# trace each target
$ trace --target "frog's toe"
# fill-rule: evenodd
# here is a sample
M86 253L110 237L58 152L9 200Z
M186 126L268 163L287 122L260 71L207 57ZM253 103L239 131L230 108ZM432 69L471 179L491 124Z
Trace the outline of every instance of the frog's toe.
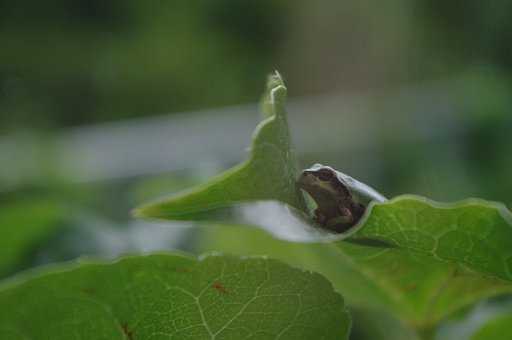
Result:
M326 225L327 221L327 219L325 215L318 209L314 210L316 222L320 224L321 225Z
M346 226L346 225L350 226L353 222L353 218L351 214L350 216L340 216L332 219L327 222L326 226L330 228L340 225Z

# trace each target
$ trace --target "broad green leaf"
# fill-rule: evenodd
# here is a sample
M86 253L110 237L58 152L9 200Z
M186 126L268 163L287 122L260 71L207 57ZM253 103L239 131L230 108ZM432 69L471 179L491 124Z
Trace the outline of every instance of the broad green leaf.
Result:
M455 311L486 297L512 291L512 285L500 279L481 275L455 262L441 261L424 254L406 251L399 248L383 248L359 245L343 241L327 243L298 243L279 240L255 228L222 225L217 227L208 227L202 229L202 243L199 247L199 251L218 249L240 255L265 255L282 260L292 265L319 272L332 282L338 292L342 294L350 306L384 311L394 315L412 327L422 329L434 327L438 322Z
M495 340L512 339L512 326L511 328L512 320L512 314L502 315L489 321L477 331L475 333L471 338L471 340Z
M353 241L369 240L381 242L405 251L404 257L410 252L417 252L441 261L451 261L467 267L472 270L483 275L495 276L507 281L512 281L512 214L504 205L474 199L452 204L443 204L412 196L401 196L387 203L374 205L368 217L352 236Z
M225 208L245 202L267 200L277 200L299 209L303 207L302 195L298 193L295 183L296 175L296 164L291 146L287 121L284 105L287 91L281 76L277 73L270 77L267 86L267 90L263 99L264 120L255 128L249 159L217 176L206 183L181 194L153 203L138 208L134 213L138 217L184 220L210 219L213 217L203 214L209 211Z
M43 240L62 226L61 222L65 212L62 206L49 200L42 201L38 201L16 202L4 204L0 204L0 228L1 232L0 243L0 277L11 271L24 260L27 255Z
M350 321L341 297L333 291L331 284L318 274L304 272L277 261L260 258L239 259L234 257L212 256L198 260L180 255L157 254L153 255L123 258L113 263L82 262L45 269L42 273L25 275L0 286L0 335L14 339L211 339L347 339Z

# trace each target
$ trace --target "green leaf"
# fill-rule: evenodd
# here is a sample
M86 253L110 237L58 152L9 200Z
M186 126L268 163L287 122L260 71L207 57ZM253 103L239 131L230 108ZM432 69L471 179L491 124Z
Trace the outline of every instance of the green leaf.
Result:
M0 227L2 231L2 237L0 237L0 276L12 271L17 265L19 265L35 246L63 225L61 224L64 214L64 210L62 206L49 200L38 201L17 202L4 204L0 205Z
M304 205L302 196L295 185L296 173L296 163L291 147L290 138L284 104L285 104L287 90L280 75L276 73L269 78L267 89L263 99L264 120L258 125L254 133L249 159L217 176L204 184L180 194L160 201L143 206L135 210L135 216L140 217L156 218L178 220L189 220L212 219L212 216L204 213L210 211L229 207L245 202L267 200L275 200L283 202L298 209L302 209Z
M512 291L512 285L502 280L471 271L456 262L440 261L424 254L405 251L399 248L383 248L371 246L364 246L343 241L327 243L301 243L287 242L273 238L266 233L255 228L221 225L223 226L202 228L202 243L199 247L199 251L218 249L235 254L246 255L257 255L264 254L302 268L319 272L332 282L338 292L342 294L350 306L378 310L394 315L411 327L418 329L433 328L441 320L456 311L483 298Z
M493 340L512 339L512 330L511 326L512 320L512 314L502 315L493 319L489 321L477 331L473 335L470 340Z
M374 205L367 218L351 237L354 242L368 240L386 244L405 251L404 256L408 256L408 252L414 252L426 255L441 261L449 261L457 263L483 275L493 276L512 282L512 214L504 205L473 199L453 204L444 204L431 201L424 198L411 196L401 196L389 202Z
M342 298L334 292L330 283L318 274L302 272L277 261L258 258L237 259L232 257L212 256L198 260L185 256L156 254L147 256L127 257L114 262L104 263L82 262L48 269L41 274L29 274L0 286L0 335L10 338L65 339L299 339L347 339L350 324L349 315L345 310Z

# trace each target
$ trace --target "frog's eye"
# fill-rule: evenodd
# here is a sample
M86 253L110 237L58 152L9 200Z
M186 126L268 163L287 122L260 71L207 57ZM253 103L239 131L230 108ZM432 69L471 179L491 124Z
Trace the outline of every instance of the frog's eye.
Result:
M323 181L328 181L332 179L333 177L333 172L327 169L320 169L322 170L318 170L317 175L318 178Z

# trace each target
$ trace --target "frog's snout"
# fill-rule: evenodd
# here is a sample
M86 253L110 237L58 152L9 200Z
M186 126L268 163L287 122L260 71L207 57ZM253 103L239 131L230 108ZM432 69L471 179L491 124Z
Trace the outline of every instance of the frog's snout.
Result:
M314 181L315 177L311 173L307 172L303 172L298 178L297 182L300 183L310 183L310 182Z
M321 183L320 182L318 178L313 174L311 173L305 172L300 175L300 176L297 181L297 183L301 189L308 191L314 188L319 187Z

